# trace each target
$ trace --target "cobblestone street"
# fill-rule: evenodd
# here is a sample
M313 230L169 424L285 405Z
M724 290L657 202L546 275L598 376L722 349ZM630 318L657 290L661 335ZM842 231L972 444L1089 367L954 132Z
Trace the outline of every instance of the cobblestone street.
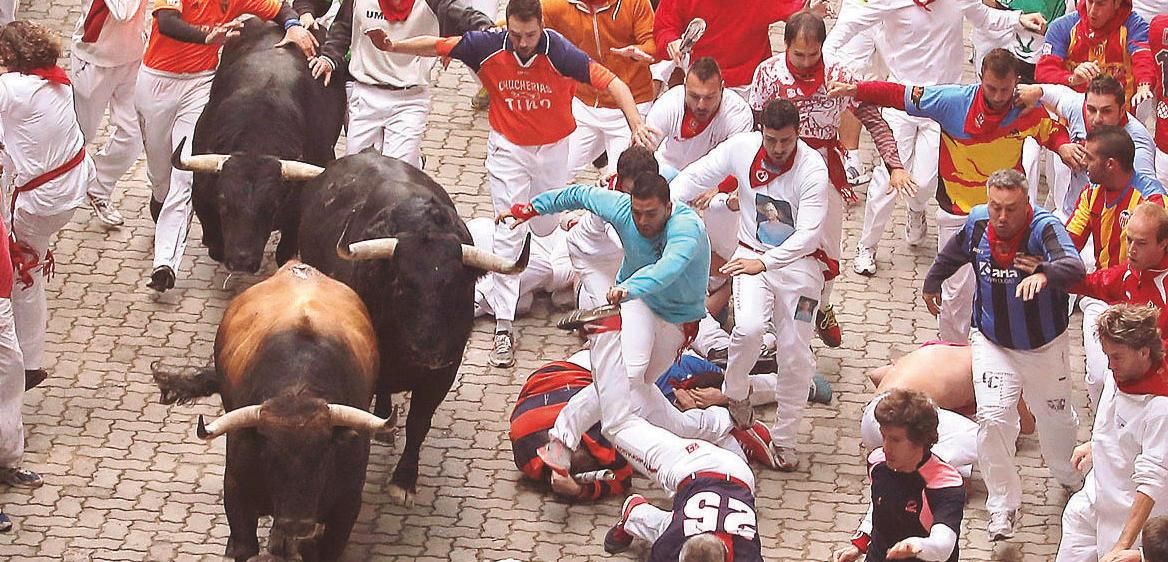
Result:
M13 532L0 535L0 561L221 560L229 527L221 502L225 440L206 444L195 437L196 415L219 416L222 412L218 397L192 406L163 406L150 375L152 364L191 369L210 363L215 330L230 298L261 277L229 276L205 255L196 221L178 285L160 297L143 285L150 271L152 235L144 162L140 161L120 185L114 199L127 216L125 227L108 231L83 207L56 241L57 273L49 287L48 380L25 396L26 466L44 475L45 486L32 492L0 487L0 504L16 523ZM581 340L553 328L558 311L541 297L530 316L517 321L518 364L510 370L487 366L492 322L479 320L454 388L436 415L422 454L416 505L406 508L391 504L384 490L404 443L404 430L395 447L374 443L362 511L345 560L641 560L648 552L641 544L621 557L604 554L602 536L619 515L621 499L612 498L593 505L566 505L519 479L507 438L508 416L525 376L548 360L563 359L580 347ZM868 279L854 274L847 263L835 286L836 311L844 332L843 347L828 350L815 340L819 369L833 385L836 398L830 406L809 406L799 446L804 464L797 473L758 472L758 514L765 558L772 561L824 561L849 538L865 511L865 466L859 443L859 418L873 391L864 374L935 337L935 322L920 302L920 284L936 250L931 243L913 250L902 242L903 210L899 210L879 257L880 273ZM464 219L491 216L483 163L487 133L486 114L471 112L469 101L477 86L465 68L457 64L435 75L433 110L423 146L427 171L451 192ZM1035 438L1020 440L1019 461L1025 493L1020 529L1014 540L993 546L985 537L984 485L975 473L960 544L963 560L1051 561L1060 536L1059 519L1067 495L1042 465ZM19 17L51 25L67 40L80 14L80 0L25 1ZM1072 319L1072 377L1082 389L1081 315ZM845 257L852 257L863 214L862 204L847 214ZM637 475L633 488L659 505L669 505L654 483ZM1089 434L1085 392L1077 393L1082 438ZM275 270L270 256L263 274ZM768 423L774 409L762 409Z

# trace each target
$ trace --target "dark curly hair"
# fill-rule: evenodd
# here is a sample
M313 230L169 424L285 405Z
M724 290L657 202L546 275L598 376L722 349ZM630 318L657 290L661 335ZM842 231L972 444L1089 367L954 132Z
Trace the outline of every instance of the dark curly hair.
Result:
M19 20L9 23L0 29L0 64L12 71L26 73L33 69L55 66L61 54L61 42L53 31L41 25L27 21Z

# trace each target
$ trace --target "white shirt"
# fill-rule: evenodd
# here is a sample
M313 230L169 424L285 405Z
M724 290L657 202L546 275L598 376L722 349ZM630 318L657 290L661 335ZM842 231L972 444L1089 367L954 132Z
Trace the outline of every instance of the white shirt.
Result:
M967 58L964 49L963 21L967 18L974 27L1002 31L1013 29L1018 23L1021 12L993 9L976 0L937 0L930 3L927 10L912 0L843 0L857 5L849 7L849 17L838 21L831 30L826 44L834 45L881 23L889 48L881 53L890 72L890 81L904 84L925 85L960 83Z
M1168 1L1162 0L1132 0L1132 10L1146 20L1149 24L1156 15L1168 13ZM1069 5L1067 14L1071 12L1075 8Z
M1136 492L1144 493L1155 501L1150 517L1168 513L1168 397L1120 393L1112 376L1108 373L1092 431L1092 452L1093 466L1087 477L1082 491L1093 504L1097 520L1097 536L1100 549L1105 552L1114 546L1125 524Z
M15 185L20 186L72 159L84 145L84 139L76 118L72 88L66 85L55 84L39 77L9 72L0 75L0 142L12 168L5 175L13 178ZM94 174L93 162L87 156L84 162L67 173L33 190L19 194L16 207L41 215L54 214L83 205L87 184ZM6 194L11 194L11 186L4 186Z
M84 22L94 0L86 0L72 38L72 53L80 60L102 67L114 67L141 62L147 42L147 29L145 21L146 7L149 0L106 0L106 5L110 12L96 41L92 43L83 43Z
M775 177L768 183L756 188L751 186L751 167L762 145L762 133L750 132L734 136L682 171L670 185L673 197L681 201L689 201L730 175L736 177L740 210L739 241L747 246L763 253L761 259L770 270L782 267L823 249L831 255L838 254L839 240L829 240L827 225L830 221L832 198L826 164L821 155L799 140L791 169ZM833 244L837 251L829 250Z
M426 1L418 0L413 3L411 14L402 22L386 22L377 0L353 0L352 27L349 47L352 53L348 68L350 73L358 82L378 85L382 84L403 87L429 85L431 70L439 59L434 57L422 57L397 53L388 53L378 50L366 36L366 32L373 29L384 29L390 40L396 41L423 35L438 36L440 27L437 15Z
M753 127L753 113L744 99L735 93L723 90L721 105L712 120L700 134L688 139L681 139L682 122L685 112L685 96L684 85L679 85L669 90L655 102L646 119L647 125L663 133L663 139L657 151L658 159L661 163L676 170L681 170L705 155L734 134L750 131Z
M823 56L825 83L808 97L800 93L795 85L795 79L787 65L784 53L780 53L761 63L755 71L748 100L753 110L761 111L765 103L773 99L785 99L793 102L799 110L800 120L800 137L825 140L834 140L838 138L838 130L842 114L846 111L855 109L859 104L854 97L833 98L827 95L827 86L834 82L855 83L856 79L851 70L828 55Z

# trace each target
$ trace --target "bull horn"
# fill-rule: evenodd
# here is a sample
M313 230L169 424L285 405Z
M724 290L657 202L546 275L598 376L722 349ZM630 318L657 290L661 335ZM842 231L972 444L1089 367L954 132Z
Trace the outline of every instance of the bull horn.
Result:
M217 174L221 171L226 161L230 159L230 155L214 154L206 154L194 155L187 157L181 156L187 139L184 137L180 142L178 146L172 154L172 166L179 170L201 173L206 173Z
M228 412L207 426L201 414L198 420L197 435L202 440L211 440L231 431L255 427L259 422L262 405L251 405Z
M290 160L280 160L281 170L281 175L284 180L295 181L305 181L313 179L324 172L324 168L303 162Z
M357 260L387 259L392 258L399 240L395 237L385 238L373 239L353 243L346 246L338 244L337 249L338 256L343 259L352 261Z
M521 272L527 267L530 255L531 234L528 234L521 253L518 259L512 263L490 252L466 244L462 244L462 261L464 265L502 274L513 274Z
M365 410L345 405L329 404L328 408L332 425L347 427L360 431L375 433L392 429L396 423L395 416L385 419L379 417Z

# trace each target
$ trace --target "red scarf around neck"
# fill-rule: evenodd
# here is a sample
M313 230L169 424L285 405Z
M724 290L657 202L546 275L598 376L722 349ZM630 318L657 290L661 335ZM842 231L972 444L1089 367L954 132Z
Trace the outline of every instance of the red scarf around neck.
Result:
M996 264L1002 267L1011 267L1022 243L1029 234L1029 225L1032 221L1034 213L1032 205L1028 210L1027 226L1021 229L1012 237L1003 240L998 234L991 219L989 223L987 232L992 258Z
M1162 361L1160 365L1155 366L1143 377L1135 381L1127 382L1121 382L1116 378L1119 391L1129 394L1149 394L1159 396L1168 396L1168 375L1165 371L1168 366Z
M797 149L793 151L787 161L780 165L778 171L772 171L763 163L766 159L766 150L760 147L750 168L750 181L751 187L756 189L769 183L779 176L791 170L797 153Z
M83 34L81 40L84 43L93 43L97 41L102 29L110 14L110 11L104 0L93 0L93 2L83 24Z
M695 137L703 132L713 121L713 116L707 121L703 122L691 113L687 106L683 112L680 134L681 139L689 139Z
M1075 5L1080 17L1075 30L1078 40L1084 41L1088 48L1094 48L1104 43L1124 24L1131 13L1132 7L1130 0L1123 1L1111 19L1100 26L1089 24L1086 14L1086 5L1085 0L1081 0Z
M966 133L974 137L979 136L987 132L992 132L997 130L1009 112L1009 106L1002 110L996 111L987 106L980 85L975 93L974 98L964 123Z
M65 70L59 66L55 66L31 69L22 74L38 76L48 81L63 85L68 85L71 83Z
M803 97L811 97L825 82L825 72L822 56L815 67L805 71L801 71L793 67L790 62L789 58L784 57L784 61L790 74L793 77L795 86Z
M412 11L415 0L402 0L399 7L394 7L392 0L378 0L383 16L387 22L398 22L405 21Z

